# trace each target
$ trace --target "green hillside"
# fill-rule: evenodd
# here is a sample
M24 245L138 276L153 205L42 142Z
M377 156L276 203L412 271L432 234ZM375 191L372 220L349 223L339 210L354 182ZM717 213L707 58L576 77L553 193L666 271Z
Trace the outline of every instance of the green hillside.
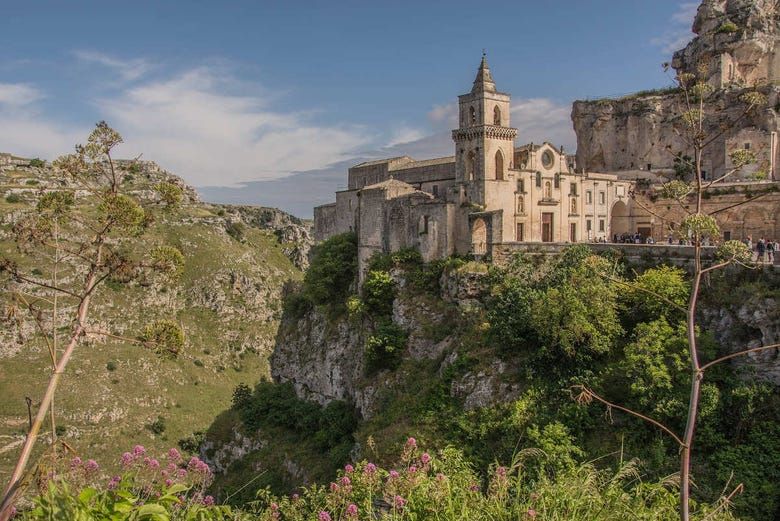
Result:
M252 383L269 373L268 361L281 312L281 290L286 281L299 279L302 271L293 263L306 256L308 232L306 224L275 209L221 206L201 203L192 189L151 162L119 162L129 178L123 188L143 201L154 202L154 186L162 180L182 186L185 200L176 213L160 213L142 240L141 250L165 243L177 247L185 257L184 270L177 285L105 283L97 292L89 321L95 328L134 339L151 320L162 318L173 320L184 328L186 349L175 359L163 358L139 345L92 336L78 347L55 397L59 438L79 453L110 465L120 451L137 443L163 450L206 429L216 414L228 406L233 388L240 382ZM0 480L7 478L29 423L25 396L37 403L47 382L50 369L49 354L32 321L20 311L11 318L6 310L0 341ZM22 160L0 168L0 252L19 259L9 230L22 214L33 207L42 191L68 187L50 166ZM24 268L35 269L34 274L46 278L51 269L44 260L26 258ZM69 313L63 312L59 328L67 335ZM8 290L11 282L4 278L2 290Z

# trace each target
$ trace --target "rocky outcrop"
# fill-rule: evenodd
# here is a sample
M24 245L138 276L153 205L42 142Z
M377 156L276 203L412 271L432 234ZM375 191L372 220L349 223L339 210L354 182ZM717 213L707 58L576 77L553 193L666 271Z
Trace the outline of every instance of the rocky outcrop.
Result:
M707 327L727 352L733 352L780 343L780 304L776 298L758 295L754 298L750 298L738 305L705 308L704 314ZM730 363L741 369L740 373L744 378L764 380L780 386L780 349L769 349L769 350L752 353L733 359Z
M343 400L353 403L363 418L373 417L381 390L394 384L396 379L404 376L388 371L382 371L368 378L365 371L364 348L370 326L368 322L359 323L346 317L334 319L317 309L313 309L300 318L287 320L282 323L271 360L271 372L275 382L292 382L299 397L325 404L333 400ZM401 291L393 303L393 322L403 328L408 334L405 357L415 360L439 360L440 373L457 359L455 333L446 321L447 313L459 313L453 306L441 307L444 301L436 299L428 300L403 292L406 282L403 272L393 270L392 274ZM482 407L516 394L516 390L500 382L507 366L498 360L485 360L480 369L462 375L452 384L451 395L462 400L466 408ZM480 300L484 295L484 273L474 273L467 270L457 270L443 275L440 282L442 297L456 306L466 308L481 305Z
M778 157L770 156L776 147L772 133L780 130L777 111L780 89L774 84L780 77L780 55L775 51L780 33L780 14L775 0L703 0L692 27L698 35L683 49L675 53L671 66L679 73L693 73L707 80L716 89L716 96L706 106L714 129L726 121L736 121L746 106L739 99L745 88L761 85L768 102L748 117L741 120L704 152L703 169L711 175L718 176L730 168L727 157L731 150L747 146L759 152L760 168L776 179L778 175ZM675 130L684 105L678 91L672 88L640 92L617 99L600 99L574 102L572 110L572 119L577 138L577 166L588 171L674 174L674 156L691 152ZM742 178L750 178L754 168L742 172Z
M672 65L677 72L697 73L706 67L708 80L715 88L730 84L750 85L763 80L772 81L776 79L777 68L775 50L780 32L780 11L775 0L704 0L698 9L692 28L696 36L686 47L674 54Z

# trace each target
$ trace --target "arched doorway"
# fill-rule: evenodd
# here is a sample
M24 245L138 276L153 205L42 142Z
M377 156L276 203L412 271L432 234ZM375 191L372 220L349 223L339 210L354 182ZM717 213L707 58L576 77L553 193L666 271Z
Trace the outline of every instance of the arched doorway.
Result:
M620 236L625 233L630 233L630 219L628 207L623 201L617 201L612 207L608 239L612 238L616 235Z
M504 180L504 159L501 150L498 150L495 155L495 179L500 180Z
M484 219L478 218L473 222L472 229L472 240L471 249L473 254L478 255L484 255L487 251L487 227Z

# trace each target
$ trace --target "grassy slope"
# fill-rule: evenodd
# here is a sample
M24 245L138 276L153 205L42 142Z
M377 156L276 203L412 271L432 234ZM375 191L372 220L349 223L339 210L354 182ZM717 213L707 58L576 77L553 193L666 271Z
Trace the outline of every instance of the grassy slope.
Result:
M94 301L93 322L102 328L134 337L146 323L158 318L172 318L183 325L187 336L186 352L176 360L163 359L141 347L118 342L82 344L76 352L56 398L59 424L67 428L63 439L83 456L97 458L105 467L122 451L136 443L159 449L175 446L179 439L207 429L216 414L228 406L234 386L241 381L251 384L268 372L267 358L276 333L281 287L286 280L300 278L300 273L285 256L272 231L247 227L244 243L227 236L221 225L214 225L216 206L195 204L186 206L181 213L155 225L144 241L151 245L167 242L180 248L187 261L179 286L172 290L134 286L104 286ZM42 341L34 337L23 344L22 349L13 355L0 357L0 480L8 475L27 424L26 395L36 400L45 386L49 369L48 354ZM0 186L0 215L28 207L34 200L33 194L24 194L22 203L10 203L5 200L6 189L32 186L14 180L30 174L11 172ZM201 305L204 293L226 296L216 310ZM155 435L147 426L160 416L164 419L165 432ZM0 242L2 252L12 252L13 246L6 236ZM244 277L251 287L233 285L234 276ZM48 267L40 266L45 275Z

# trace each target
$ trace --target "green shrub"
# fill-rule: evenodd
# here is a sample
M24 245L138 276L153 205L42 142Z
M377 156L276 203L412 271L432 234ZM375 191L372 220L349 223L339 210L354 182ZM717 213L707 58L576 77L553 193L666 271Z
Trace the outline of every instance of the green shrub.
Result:
M362 285L362 298L364 306L364 310L368 313L376 317L387 317L392 315L393 309L393 303L396 293L396 284L388 271L369 271Z
M242 222L238 221L230 221L225 224L225 229L227 234L236 241L243 242L245 233L245 226Z
M346 233L331 237L313 248L312 253L311 264L304 277L303 293L313 304L318 305L332 304L343 305L357 274L357 236L353 233Z
M733 22L727 20L720 25L716 31L716 33L721 34L730 34L735 33L739 31L739 27Z
M36 168L41 168L45 167L45 161L39 158L35 158L30 160L29 165Z
M154 421L147 425L148 430L155 434L160 435L165 432L166 428L166 424L165 420L162 416L158 416Z
M233 392L232 399L232 407L237 410L238 410L248 405L252 397L252 390L248 385L244 383L239 383L236 387Z
M110 372L111 372L115 371L118 367L116 362L112 360L110 361L108 361L106 365L106 369Z
M24 183L27 185L34 186L39 184L40 183L38 180L34 179L29 179Z
M174 322L169 320L158 320L146 326L139 338L139 340L159 354L165 354L176 358L184 347L184 333L180 326Z
M22 200L21 196L18 194L14 193L10 193L5 197L5 201L12 204L21 202Z
M376 331L367 338L365 347L366 363L366 368L369 373L384 369L393 369L397 367L400 362L403 351L406 345L407 336L404 330L399 326L390 321L385 321L376 326Z

